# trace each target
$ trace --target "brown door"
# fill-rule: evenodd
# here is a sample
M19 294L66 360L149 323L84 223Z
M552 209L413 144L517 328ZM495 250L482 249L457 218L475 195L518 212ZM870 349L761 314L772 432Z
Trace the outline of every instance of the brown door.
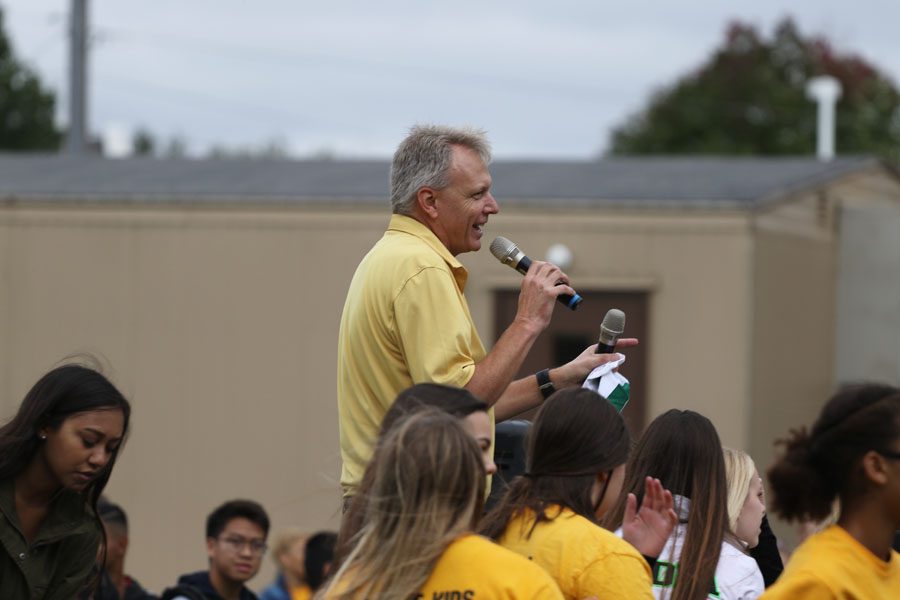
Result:
M626 313L625 337L639 337L641 344L626 351L627 361L619 371L630 381L630 399L622 414L633 436L639 436L643 430L645 421L647 379L646 364L648 319L647 292L611 292L578 290L584 299L577 311L571 311L560 305L556 306L550 326L538 338L524 362L517 377L523 377L545 368L558 366L574 358L588 346L597 341L603 317L610 308L618 308ZM509 325L515 316L519 290L502 290L495 292L495 341ZM524 418L531 418L534 414L526 413Z

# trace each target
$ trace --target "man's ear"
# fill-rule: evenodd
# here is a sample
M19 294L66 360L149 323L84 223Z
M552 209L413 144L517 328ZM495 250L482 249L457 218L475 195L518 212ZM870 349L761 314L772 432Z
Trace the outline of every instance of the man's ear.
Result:
M418 190L416 197L416 202L417 206L424 216L432 220L436 219L438 215L437 202L437 195L435 190L429 187L423 187Z
M213 556L215 548L217 541L215 538L207 538L207 547L208 557L211 559Z
M881 486L887 484L889 477L887 460L875 451L869 451L862 457L862 466L865 477L874 484Z

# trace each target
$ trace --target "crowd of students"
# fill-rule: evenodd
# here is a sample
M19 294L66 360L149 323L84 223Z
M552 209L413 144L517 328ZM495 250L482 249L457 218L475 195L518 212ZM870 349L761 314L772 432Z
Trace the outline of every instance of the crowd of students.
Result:
M357 598L471 600L482 598L664 598L681 599L900 598L900 556L891 548L900 525L900 389L869 384L843 388L828 401L812 428L790 431L780 457L768 471L769 507L785 519L823 521L834 513L834 522L802 543L784 568L766 515L766 486L750 455L722 446L712 421L691 410L669 410L653 420L634 445L620 414L598 394L570 387L553 394L541 406L528 437L525 472L513 480L502 499L485 514L484 505L489 477L497 471L491 455L492 427L486 405L464 389L421 383L400 394L383 421L373 456L356 493L346 504L340 534L286 531L275 539L271 553L279 567L278 578L259 596L263 600L348 599ZM80 365L64 365L43 376L27 394L15 416L0 429L0 598L135 600L154 598L124 571L129 525L124 509L101 498L129 428L130 403L101 373ZM261 505L249 500L232 500L213 510L206 523L209 570L184 575L161 599L255 600L246 583L257 573L268 546L269 519Z
M603 398L588 390L567 388L545 400L529 434L525 473L514 480L498 505L483 515L484 481L492 462L483 456L466 419L480 409L465 391L427 383L405 391L383 426L359 490L349 503L340 535L337 569L320 596L327 599L492 598L662 598L683 599L892 598L900 596L900 556L891 546L900 524L900 389L867 384L842 388L827 404L809 433L804 429L790 431L783 454L769 471L773 510L786 519L823 521L838 504L837 520L804 542L784 568L767 516L764 484L750 455L722 446L712 421L694 411L670 410L653 420L634 446L620 416Z

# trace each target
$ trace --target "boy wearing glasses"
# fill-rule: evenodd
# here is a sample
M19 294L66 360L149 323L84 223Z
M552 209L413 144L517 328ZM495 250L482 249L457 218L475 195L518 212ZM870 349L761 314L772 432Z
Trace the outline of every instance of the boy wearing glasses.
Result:
M266 549L266 540L269 529L269 518L260 504L249 500L232 500L215 509L207 518L206 530L209 570L182 576L178 582L179 587L187 585L202 593L206 600L257 600L257 596L246 587L245 583L255 576L259 569Z

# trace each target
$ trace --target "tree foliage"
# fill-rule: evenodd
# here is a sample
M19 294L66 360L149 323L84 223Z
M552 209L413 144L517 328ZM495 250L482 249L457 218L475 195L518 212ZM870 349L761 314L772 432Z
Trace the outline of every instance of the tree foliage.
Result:
M776 26L772 39L764 40L752 25L735 23L728 28L724 43L697 71L683 77L672 86L655 93L646 108L613 131L609 152L616 154L808 154L815 152L816 104L806 97L806 84L810 78L825 74L840 80L844 92L837 105L836 150L841 154L872 153L896 159L900 148L900 94L891 80L860 56L839 53L822 37L803 37L792 20L786 19Z
M0 11L0 149L15 151L46 150L56 150L60 145L61 134L54 124L55 98L53 92L44 90L39 79L31 70L16 59L9 40L5 33L2 8Z
M137 156L145 156L150 157L154 156L156 149L156 141L152 133L144 127L140 127L132 136L132 155Z

